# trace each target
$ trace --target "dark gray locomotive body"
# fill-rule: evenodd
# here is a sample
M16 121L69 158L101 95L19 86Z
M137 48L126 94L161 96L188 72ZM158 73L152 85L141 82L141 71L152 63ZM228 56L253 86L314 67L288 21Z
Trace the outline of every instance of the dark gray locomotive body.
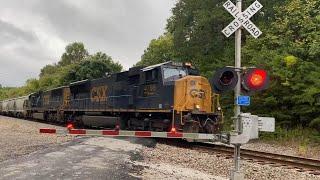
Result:
M103 78L92 80L85 80L72 83L68 86L61 87L47 91L34 93L28 96L28 101L25 106L26 112L24 116L47 121L63 122L73 123L81 127L110 128L134 130L169 131L174 128L178 131L191 132L200 132L213 133L218 131L221 124L221 120L220 107L217 106L217 100L212 94L211 87L207 79L199 75L198 71L189 65L171 62L167 62L162 64L146 67L134 67L124 72L107 75Z

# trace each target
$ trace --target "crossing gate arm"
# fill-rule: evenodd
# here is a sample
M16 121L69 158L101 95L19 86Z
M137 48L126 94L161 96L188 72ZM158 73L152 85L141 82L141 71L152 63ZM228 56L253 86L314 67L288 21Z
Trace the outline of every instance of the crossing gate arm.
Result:
M150 137L161 138L182 139L207 140L210 141L220 141L224 142L224 141L228 142L229 140L229 135L225 134L226 135L220 134L214 134L192 133L170 132L165 132L143 131L136 131L114 130L100 130L78 129L60 129L42 128L41 130L40 128L40 133L50 134L65 135L86 136L99 136L120 137Z
M275 119L271 117L259 117L255 115L251 115L250 113L242 113L239 117L242 123L241 132L230 132L218 134L189 133L175 132L177 131L167 132L141 131L110 130L101 130L79 129L54 129L46 128L40 129L40 133L53 134L64 135L87 136L100 136L123 137L143 137L164 138L179 139L183 139L204 140L212 142L221 142L227 144L244 144L248 143L252 139L257 139L260 131L270 132L274 132L275 126Z

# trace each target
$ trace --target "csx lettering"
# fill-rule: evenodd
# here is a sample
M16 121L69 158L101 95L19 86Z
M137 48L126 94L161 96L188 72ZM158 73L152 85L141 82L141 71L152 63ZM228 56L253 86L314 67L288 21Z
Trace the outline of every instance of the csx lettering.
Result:
M106 101L107 97L106 99L107 95L106 97L107 93L107 86L100 86L96 87L93 87L91 90L91 101L94 102Z

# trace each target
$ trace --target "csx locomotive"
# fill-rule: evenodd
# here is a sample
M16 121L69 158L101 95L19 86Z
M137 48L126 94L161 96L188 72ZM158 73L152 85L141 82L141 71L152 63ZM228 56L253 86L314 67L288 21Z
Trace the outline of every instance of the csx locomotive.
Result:
M147 67L135 67L131 68L127 71L113 74L109 74L99 79L74 82L69 85L45 91L36 92L26 96L7 100L0 102L0 112L5 115L27 118L39 119L44 121L51 122L73 123L81 127L110 128L130 130L157 131L171 131L211 133L215 133L219 131L222 121L221 109L219 105L218 97L213 94L211 86L208 80L204 77L200 76L198 71L189 63L168 62Z

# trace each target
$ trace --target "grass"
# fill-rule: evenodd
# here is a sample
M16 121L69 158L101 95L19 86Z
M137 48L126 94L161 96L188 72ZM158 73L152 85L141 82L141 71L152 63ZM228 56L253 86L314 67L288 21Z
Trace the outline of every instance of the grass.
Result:
M307 128L298 127L293 129L285 129L278 127L274 133L266 133L262 132L260 133L260 137L262 140L271 141L275 141L284 143L289 142L300 142L306 144L312 143L320 145L320 133L313 129Z
M316 151L320 150L320 132L313 128L304 128L300 126L293 129L286 129L279 127L276 128L275 132L272 133L268 132L259 132L259 139L258 141L264 142L269 144L273 144L277 145L290 147L298 150L299 154L305 156L311 153L310 151ZM229 131L233 129L233 122L231 119L227 119L224 123L224 131Z
M310 151L320 151L320 131L317 131L316 128L305 128L301 126L291 129L287 129L279 127L276 128L275 132L271 133L272 132L259 132L259 139L258 141L264 142L269 144L273 144L277 145L290 147L298 150L299 154L304 155L306 155L310 153ZM229 117L225 117L224 125L223 130L227 132L227 131L231 131L233 128L233 120Z
M259 139L265 142L291 147L295 147L297 148L300 155L305 155L309 153L308 151L312 149L320 149L320 133L313 129L307 128L298 127L294 129L289 129L289 130L281 128L278 127L274 133L266 133L262 132L260 133L260 137Z

